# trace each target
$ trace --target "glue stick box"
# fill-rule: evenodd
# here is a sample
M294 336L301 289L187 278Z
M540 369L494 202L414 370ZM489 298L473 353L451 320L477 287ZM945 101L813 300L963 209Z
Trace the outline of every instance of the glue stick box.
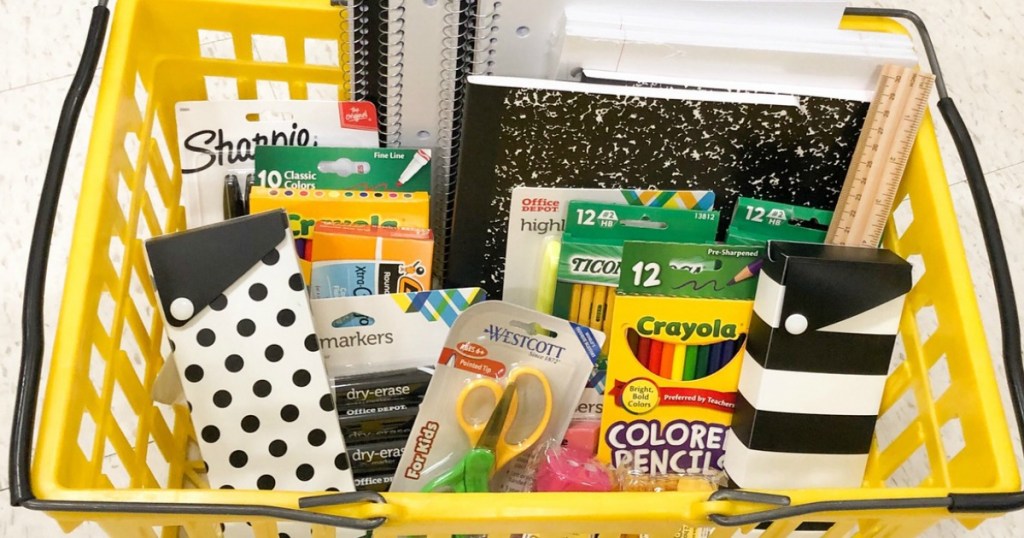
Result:
M623 250L623 268L611 324L607 379L598 452L601 461L642 474L714 474L724 467L724 442L736 405L742 354L750 324L753 304L751 298L718 299L694 294L692 285L680 285L680 281L693 281L695 262L682 264L672 256L673 251L690 252L681 245L627 242ZM681 271L689 275L683 278L672 273ZM702 278L712 279L710 270Z

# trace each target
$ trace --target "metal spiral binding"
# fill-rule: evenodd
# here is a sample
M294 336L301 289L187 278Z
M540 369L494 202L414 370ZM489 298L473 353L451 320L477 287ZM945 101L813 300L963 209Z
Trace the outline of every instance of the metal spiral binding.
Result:
M366 8L362 4L364 0L331 0L331 5L338 8L339 24L339 64L343 77L342 83L339 88L340 94L348 96L355 100L365 99L366 71L367 54L365 42L361 43L360 34L365 34L365 19L361 20L360 16L365 17Z
M352 68L351 78L353 86L352 93L354 100L366 100L370 98L368 76L370 68L369 61L370 56L369 52L368 27L370 23L368 12L369 8L366 4L367 0L350 0L352 47L351 55L352 61Z
M446 187L441 201L444 218L444 230L450 229L454 208L456 166L459 154L466 79L467 74L491 74L493 70L493 48L496 41L494 37L500 4L495 2L493 11L483 14L477 13L477 0L445 0L444 30L442 38L441 82L439 99L440 109L439 137L440 173ZM448 257L450 246L450 236L446 232L442 240L442 248L436 250L435 267L441 268L439 276L444 277L444 262Z
M378 83L380 99L385 106L378 107L378 116L382 143L389 148L400 145L402 125L402 109L405 33L405 1L398 2L386 0L378 0L388 5L397 3L397 5L380 10L379 31L379 44L384 52L380 58Z
M470 60L473 75L493 75L495 48L497 41L497 23L500 18L499 10L502 4L501 2L494 2L493 7L490 13L476 15L476 22L473 27L474 37L472 44L472 56Z

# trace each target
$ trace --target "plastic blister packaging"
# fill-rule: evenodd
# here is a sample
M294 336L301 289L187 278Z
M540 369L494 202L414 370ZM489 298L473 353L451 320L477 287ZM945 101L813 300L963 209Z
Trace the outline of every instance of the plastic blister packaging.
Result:
M508 303L492 301L470 307L455 321L437 364L435 376L428 389L394 481L391 491L530 491L534 482L528 467L531 453L551 440L562 440L604 339L603 333Z

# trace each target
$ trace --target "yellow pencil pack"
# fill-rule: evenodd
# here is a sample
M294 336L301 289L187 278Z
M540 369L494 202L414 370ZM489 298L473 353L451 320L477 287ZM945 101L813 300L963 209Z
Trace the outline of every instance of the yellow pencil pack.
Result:
M400 192L300 189L280 189L260 187L253 187L250 196L250 210L252 214L275 209L285 209L288 213L289 222L300 258L300 265L306 284L310 282L311 264L311 246L309 242L317 222L322 221L390 227L429 228L429 195L424 192Z
M612 316L607 374L607 386L604 400L598 458L619 468L626 468L639 473L713 474L723 469L724 443L738 396L738 384L743 352L753 308L752 300L683 297L666 276L673 267L646 256L650 248L631 248L632 243L627 243L623 253L622 274Z

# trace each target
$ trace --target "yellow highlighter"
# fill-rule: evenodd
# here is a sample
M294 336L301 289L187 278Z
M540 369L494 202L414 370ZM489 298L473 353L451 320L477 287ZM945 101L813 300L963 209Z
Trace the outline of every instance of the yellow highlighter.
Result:
M549 237L545 240L540 273L538 281L538 289L535 306L537 311L547 314L551 314L553 310L557 277L558 260L561 248L561 241L557 238ZM574 321L574 318L570 317L570 321Z

